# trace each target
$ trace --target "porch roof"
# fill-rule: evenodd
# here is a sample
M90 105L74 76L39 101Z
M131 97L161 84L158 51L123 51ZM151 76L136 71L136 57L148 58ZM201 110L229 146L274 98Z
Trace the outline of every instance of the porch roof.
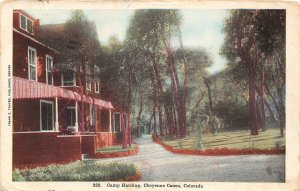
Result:
M111 102L106 101L88 96L84 95L83 95L82 99L80 94L74 91L69 90L59 87L42 83L14 76L13 79L13 99L22 99L43 98L52 98L56 97L74 100L79 101L83 100L85 102L90 104L94 104L100 107L101 108L109 109L113 109Z

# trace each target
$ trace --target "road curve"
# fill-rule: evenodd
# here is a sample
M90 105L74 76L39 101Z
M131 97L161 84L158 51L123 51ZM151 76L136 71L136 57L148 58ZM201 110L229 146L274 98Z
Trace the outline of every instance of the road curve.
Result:
M135 140L139 144L140 150L137 155L119 158L103 159L97 159L97 162L110 162L115 161L125 163L132 163L136 165L142 173L142 177L141 181L174 181L183 182L187 181L206 182L285 182L285 155L252 155L230 156L197 156L173 154L152 141L151 136L145 136L141 138Z

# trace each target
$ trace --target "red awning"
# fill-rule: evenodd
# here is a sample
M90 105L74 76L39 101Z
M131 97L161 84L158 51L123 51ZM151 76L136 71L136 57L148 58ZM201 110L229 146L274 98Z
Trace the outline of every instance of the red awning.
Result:
M81 95L78 93L74 91L69 90L55 86L42 83L17 77L13 77L13 99L22 99L43 98L52 98L56 97L75 100L77 101L81 101ZM103 108L109 109L113 109L111 102L109 102L99 99L93 98L89 96L83 95L83 101L88 103L97 105Z

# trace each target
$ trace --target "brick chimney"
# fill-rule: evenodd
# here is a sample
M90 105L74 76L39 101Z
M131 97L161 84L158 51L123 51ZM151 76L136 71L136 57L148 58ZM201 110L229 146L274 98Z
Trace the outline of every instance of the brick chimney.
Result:
M39 19L35 19L34 22L34 29L36 35L37 28L40 26L40 20Z

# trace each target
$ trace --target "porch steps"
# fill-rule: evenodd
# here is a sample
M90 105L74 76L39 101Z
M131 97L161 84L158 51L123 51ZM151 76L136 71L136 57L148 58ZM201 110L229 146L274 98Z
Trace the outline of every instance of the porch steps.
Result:
M89 159L89 155L87 154L82 154L82 160L86 160Z

